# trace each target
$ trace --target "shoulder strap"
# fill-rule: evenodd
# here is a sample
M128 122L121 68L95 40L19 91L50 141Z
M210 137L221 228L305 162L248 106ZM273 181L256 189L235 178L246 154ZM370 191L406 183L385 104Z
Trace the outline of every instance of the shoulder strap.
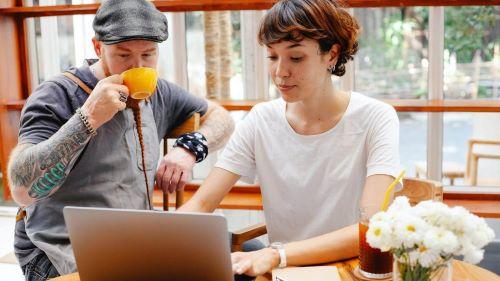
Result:
M92 91L83 81L73 74L69 72L63 72L62 74L74 82L82 89L88 94L90 95Z

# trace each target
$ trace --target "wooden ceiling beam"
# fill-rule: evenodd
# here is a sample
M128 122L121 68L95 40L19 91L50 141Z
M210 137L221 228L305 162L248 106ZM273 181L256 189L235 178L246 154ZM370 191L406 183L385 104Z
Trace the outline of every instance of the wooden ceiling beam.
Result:
M166 0L161 1L152 1L161 12L178 12L201 11L228 10L262 10L269 9L277 0L220 0L216 1L212 0ZM500 0L349 0L346 2L349 7L356 8L385 7L400 7L423 6L475 6L500 5ZM93 4L67 5L40 6L24 7L14 7L0 8L0 14L18 16L23 18L32 17L60 16L67 15L95 14L100 4L97 3Z

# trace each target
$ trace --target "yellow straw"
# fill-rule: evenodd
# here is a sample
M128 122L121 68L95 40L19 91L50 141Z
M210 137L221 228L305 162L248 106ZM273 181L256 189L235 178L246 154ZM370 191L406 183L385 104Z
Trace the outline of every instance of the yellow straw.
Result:
M386 190L384 200L381 209L382 211L386 211L388 207L392 191L397 184L403 177L405 173L405 170L402 170L395 180L390 184Z

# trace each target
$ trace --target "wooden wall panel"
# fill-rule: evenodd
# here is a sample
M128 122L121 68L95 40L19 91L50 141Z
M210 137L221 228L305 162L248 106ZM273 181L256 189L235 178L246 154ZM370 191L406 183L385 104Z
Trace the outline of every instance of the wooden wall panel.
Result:
M0 14L0 40L1 44L0 51L0 105L0 135L0 164L3 176L2 177L4 189L4 199L10 199L10 194L7 181L7 165L9 153L17 143L17 136L20 111L18 109L10 110L4 104L10 100L18 100L24 98L23 93L27 91L29 85L25 83L26 79L29 75L27 64L21 59L20 50L25 47L19 45L25 42L20 42L19 35L24 33L24 30L17 28L20 21L16 17L3 15ZM21 0L14 0L10 1L4 0L0 0L0 7L14 7Z
M16 0L0 0L0 8L10 8L15 6Z
M8 109L8 107L4 105L0 105L0 135L2 136L0 139L0 154L2 173L3 174L2 181L4 190L3 197L4 200L11 200L9 185L7 179L7 165L10 153L17 143L20 115L21 111L17 109L14 110Z
M22 98L21 92L23 88L21 80L21 63L19 59L19 43L17 39L17 34L18 30L16 26L16 20L5 16L0 16L0 40L1 44L0 59L0 100L13 100Z
M278 0L220 0L216 1L212 0L169 0L167 1L154 1L154 3L159 10L163 12L203 11L226 10L262 10L269 9ZM347 5L354 8L375 7L395 7L418 6L457 6L480 5L500 5L500 0L347 0ZM83 4L79 5L63 5L45 6L23 7L16 7L4 9L0 9L0 14L16 14L22 17L32 17L53 16L83 14L94 14L97 10L100 4Z

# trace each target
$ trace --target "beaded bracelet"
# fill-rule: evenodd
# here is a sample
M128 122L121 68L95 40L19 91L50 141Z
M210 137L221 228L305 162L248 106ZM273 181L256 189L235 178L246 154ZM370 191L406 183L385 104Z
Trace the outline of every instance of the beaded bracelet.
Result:
M174 143L174 147L182 147L188 150L194 154L196 158L196 163L203 161L207 157L208 153L208 148L207 143L208 145L206 138L202 134L198 132L192 133L187 133L180 136Z
M97 133L95 129L93 128L88 120L88 118L81 110L81 108L78 108L76 111L76 112L92 137L96 135L97 135Z

